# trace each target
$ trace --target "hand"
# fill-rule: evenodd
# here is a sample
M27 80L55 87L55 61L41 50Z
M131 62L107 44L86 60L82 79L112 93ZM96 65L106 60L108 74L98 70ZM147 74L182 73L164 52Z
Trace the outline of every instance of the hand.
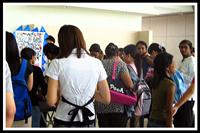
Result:
M154 73L154 69L151 70L149 69L148 73Z
M148 55L148 52L144 53L145 54L141 57L144 58Z
M148 77L153 77L154 73L154 69L150 70L149 68L149 71L147 73L145 79L144 77L145 81Z
M174 106L172 109L172 115L174 116L176 113L178 109L178 107Z

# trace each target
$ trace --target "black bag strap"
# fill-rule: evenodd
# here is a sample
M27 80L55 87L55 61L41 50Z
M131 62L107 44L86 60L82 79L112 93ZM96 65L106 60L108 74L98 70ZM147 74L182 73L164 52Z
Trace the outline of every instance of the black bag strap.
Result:
M87 117L95 115L89 110L89 109L84 106L86 106L92 102L93 101L93 97L85 104L83 106L79 106L72 103L67 100L62 96L62 100L61 98L62 101L71 105L75 107L75 109L72 109L68 114L68 115L72 115L72 118L71 116L69 127L73 124L73 119L74 121L75 117L77 114L80 108L82 111L82 113L84 121L89 128L89 118Z

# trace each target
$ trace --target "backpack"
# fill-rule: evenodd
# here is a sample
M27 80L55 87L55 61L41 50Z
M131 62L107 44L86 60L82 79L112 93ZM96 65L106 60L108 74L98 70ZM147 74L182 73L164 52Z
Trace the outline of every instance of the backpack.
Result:
M142 71L141 76L139 79L138 77L134 70L133 69L130 65L127 65L127 67L129 71L131 78L134 84L134 89L132 90L136 93L137 97L137 101L135 105L135 106L134 110L135 108L134 114L137 116L142 116L148 114L149 114L151 103L151 94L149 86L147 84L143 78L143 73Z
M28 92L28 87L25 80L25 75L27 64L27 60L23 59L22 58L22 62L21 67L19 73L15 76L13 76L11 77L12 81L14 96L14 98L16 106L16 112L15 114L14 121L23 120L25 119L25 123L26 123L28 122L28 118L31 116L32 110L31 100L30 100Z

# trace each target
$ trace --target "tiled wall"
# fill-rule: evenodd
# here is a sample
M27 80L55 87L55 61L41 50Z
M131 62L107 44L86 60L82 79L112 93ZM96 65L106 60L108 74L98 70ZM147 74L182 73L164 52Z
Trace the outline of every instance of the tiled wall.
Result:
M195 22L194 18L195 18L193 13L190 14L180 15L167 16L149 17L142 18L142 30L152 30L153 32L153 42L156 42L163 45L166 49L168 53L171 53L174 57L174 61L177 62L182 59L182 55L180 53L178 46L180 42L184 39L187 39L191 41L194 47L195 47L194 40L195 40L194 35L194 22Z

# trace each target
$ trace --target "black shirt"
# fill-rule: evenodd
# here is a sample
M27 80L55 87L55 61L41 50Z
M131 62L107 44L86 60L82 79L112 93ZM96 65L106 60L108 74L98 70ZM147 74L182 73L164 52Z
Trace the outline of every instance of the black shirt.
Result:
M25 81L27 82L29 75L33 72L33 68L29 61L27 61L27 65L24 77ZM21 63L20 65L20 69L21 69ZM25 60L25 59L24 58L24 60ZM19 70L19 71L20 71L21 70ZM19 72L18 73L19 75ZM15 74L15 76L16 76L16 75Z
M44 80L43 74L41 69L39 67L35 66L32 65L33 69L33 87L31 91L30 90L29 95L31 99L32 106L39 106L38 99L38 95L36 93L38 89L39 85L41 86L44 97L47 93L47 85L45 81Z

